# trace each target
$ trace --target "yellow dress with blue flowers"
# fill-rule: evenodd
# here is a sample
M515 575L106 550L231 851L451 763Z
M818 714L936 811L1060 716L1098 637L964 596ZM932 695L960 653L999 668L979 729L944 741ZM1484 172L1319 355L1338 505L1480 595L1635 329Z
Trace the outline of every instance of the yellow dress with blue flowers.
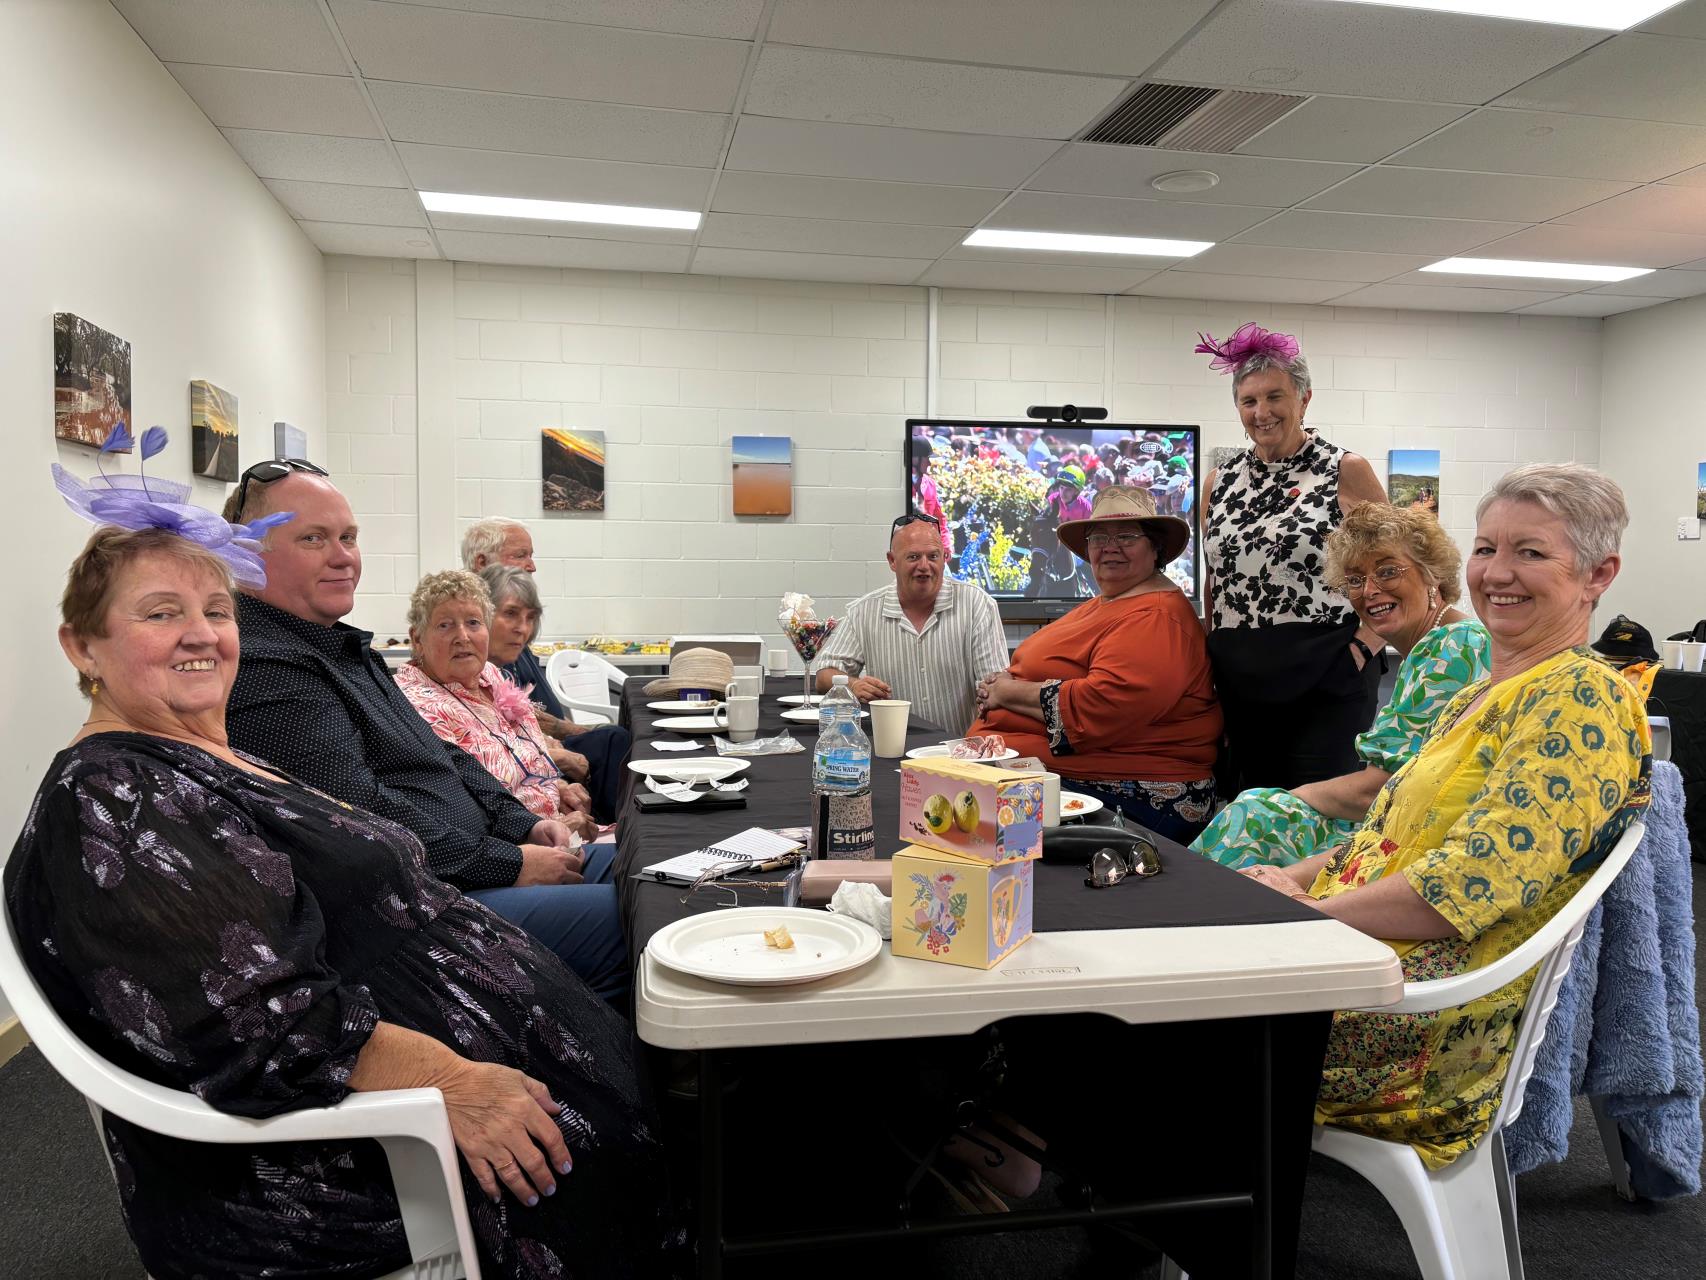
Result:
M1364 825L1324 866L1309 890L1317 898L1331 898L1394 873L1400 875L1458 931L1445 939L1393 942L1407 981L1433 980L1475 970L1507 954L1542 926L1569 899L1646 803L1651 740L1638 692L1590 651L1575 648L1488 689L1486 679L1464 688L1442 712L1422 750L1382 789ZM1531 974L1467 1005L1428 1014L1339 1013L1334 1019L1317 1105L1317 1122L1412 1145L1429 1168L1441 1168L1482 1140L1496 1112ZM1485 690L1487 699L1472 715L1462 713Z

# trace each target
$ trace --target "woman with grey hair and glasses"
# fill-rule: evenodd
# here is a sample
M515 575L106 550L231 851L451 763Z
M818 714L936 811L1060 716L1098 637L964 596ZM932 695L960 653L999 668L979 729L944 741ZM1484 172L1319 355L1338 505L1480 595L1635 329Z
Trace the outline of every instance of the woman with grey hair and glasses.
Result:
M1370 723L1376 710L1379 666L1373 659L1381 640L1325 579L1326 543L1344 515L1363 501L1384 501L1386 495L1367 460L1335 446L1303 425L1312 396L1309 367L1294 338L1247 323L1221 343L1204 334L1195 351L1212 355L1211 368L1232 374L1232 394L1250 447L1210 472L1204 486L1202 533L1207 570L1206 599L1209 649L1226 726L1228 751L1220 772L1224 795L1256 787L1289 789L1349 773L1357 767L1355 739Z
M616 725L586 726L575 724L566 714L530 645L538 635L543 610L534 575L511 565L490 565L478 572L492 599L493 613L489 636L489 657L532 701L539 728L549 737L566 744L556 757L566 776L585 785L591 796L593 814L602 822L615 822L624 767L631 752L632 738L628 730Z

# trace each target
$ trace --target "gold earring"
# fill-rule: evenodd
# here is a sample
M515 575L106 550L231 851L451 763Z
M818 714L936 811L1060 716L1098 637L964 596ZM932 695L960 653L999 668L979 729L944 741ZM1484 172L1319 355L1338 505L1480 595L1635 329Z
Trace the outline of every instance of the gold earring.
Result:
M98 677L90 677L90 687L89 696L92 698L99 695L101 687Z

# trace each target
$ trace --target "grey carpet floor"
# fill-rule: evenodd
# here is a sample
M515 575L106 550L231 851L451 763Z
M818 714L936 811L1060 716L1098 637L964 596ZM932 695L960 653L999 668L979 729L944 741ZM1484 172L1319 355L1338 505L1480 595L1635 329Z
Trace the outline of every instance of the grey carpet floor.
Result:
M83 1102L31 1048L0 1069L0 1276L7 1280L142 1280L144 1273L123 1229L110 1176ZM1706 1269L1706 1201L1699 1197L1662 1203L1626 1204L1615 1195L1590 1113L1583 1103L1577 1110L1568 1159L1518 1179L1519 1220L1527 1275L1534 1280L1696 1280ZM1297 1274L1300 1280L1415 1280L1419 1275L1397 1218L1373 1188L1337 1165L1317 1159L1311 1164ZM1052 1280L1137 1279L1129 1259L1117 1260L1092 1248L1082 1232L1066 1230L991 1237L911 1248L893 1260L912 1274L948 1278L1002 1275ZM1694 865L1695 919L1706 918L1706 866ZM789 1274L823 1276L820 1266L803 1266Z

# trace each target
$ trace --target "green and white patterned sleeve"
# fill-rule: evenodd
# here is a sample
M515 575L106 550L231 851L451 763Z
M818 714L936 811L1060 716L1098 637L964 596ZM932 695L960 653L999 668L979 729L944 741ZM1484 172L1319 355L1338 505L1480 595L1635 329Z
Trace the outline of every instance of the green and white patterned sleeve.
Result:
M1392 699L1381 708L1369 730L1357 738L1357 753L1366 763L1394 774L1417 753L1444 707L1458 691L1486 676L1489 666L1489 640L1480 622L1465 621L1434 628L1422 637L1400 666Z

